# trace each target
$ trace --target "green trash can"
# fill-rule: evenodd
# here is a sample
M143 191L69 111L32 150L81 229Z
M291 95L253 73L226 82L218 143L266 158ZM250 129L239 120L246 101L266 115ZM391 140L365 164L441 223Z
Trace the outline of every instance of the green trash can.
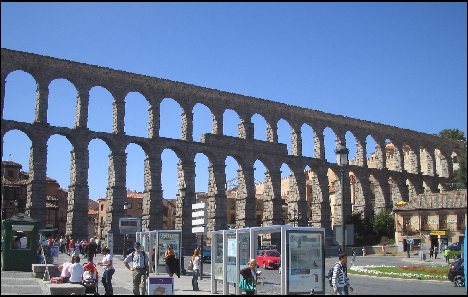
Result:
M13 270L14 271L32 271L32 264L36 264L38 238L39 222L23 214L18 214L18 215L2 221L2 259L1 263L3 271Z

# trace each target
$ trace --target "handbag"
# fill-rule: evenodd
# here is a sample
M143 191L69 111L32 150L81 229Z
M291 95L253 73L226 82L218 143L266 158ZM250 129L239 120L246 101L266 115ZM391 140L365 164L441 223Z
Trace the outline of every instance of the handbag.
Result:
M193 262L191 259L188 265L187 270L192 271L193 271L193 266L194 268Z
M239 284L239 288L242 290L247 291L254 291L255 289L255 284L252 282L246 281L243 277Z

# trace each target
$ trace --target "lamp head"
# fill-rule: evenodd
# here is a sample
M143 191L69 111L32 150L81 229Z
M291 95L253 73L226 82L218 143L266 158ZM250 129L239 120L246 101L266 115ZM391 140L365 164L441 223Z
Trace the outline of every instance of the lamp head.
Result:
M337 163L339 166L343 166L348 164L348 157L349 151L346 147L341 144L343 143L339 143L336 148L335 151L336 155L336 159Z

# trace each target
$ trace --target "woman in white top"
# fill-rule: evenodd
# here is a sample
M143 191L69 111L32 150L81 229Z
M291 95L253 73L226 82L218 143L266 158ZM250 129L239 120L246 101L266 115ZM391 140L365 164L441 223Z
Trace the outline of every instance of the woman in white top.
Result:
M63 282L68 282L71 275L70 272L69 268L72 264L70 260L69 260L58 267L59 270L61 270L61 274L60 277L61 277Z
M104 256L102 263L99 263L100 266L104 268L104 272L102 278L102 282L105 289L105 295L113 295L112 278L113 273L114 274L115 270L113 267L113 258L110 252L109 248L105 247L102 249L102 253Z
M194 291L199 291L198 280L198 278L200 274L200 255L199 249L195 249L192 258L193 268L192 287Z
M82 265L79 264L80 260L79 256L73 256L72 259L72 265L69 266L70 277L69 281L71 282L69 283L76 283L81 284L82 282L82 277L84 270L82 266Z

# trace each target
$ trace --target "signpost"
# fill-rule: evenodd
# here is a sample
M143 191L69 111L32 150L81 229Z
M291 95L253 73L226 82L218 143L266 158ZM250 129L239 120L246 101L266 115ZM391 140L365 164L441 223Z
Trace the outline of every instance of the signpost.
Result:
M200 280L204 279L203 278L203 234L207 232L207 222L206 218L207 214L206 209L206 203L197 203L192 205L192 233L197 234L195 235L200 235L200 256L201 261L200 272Z

